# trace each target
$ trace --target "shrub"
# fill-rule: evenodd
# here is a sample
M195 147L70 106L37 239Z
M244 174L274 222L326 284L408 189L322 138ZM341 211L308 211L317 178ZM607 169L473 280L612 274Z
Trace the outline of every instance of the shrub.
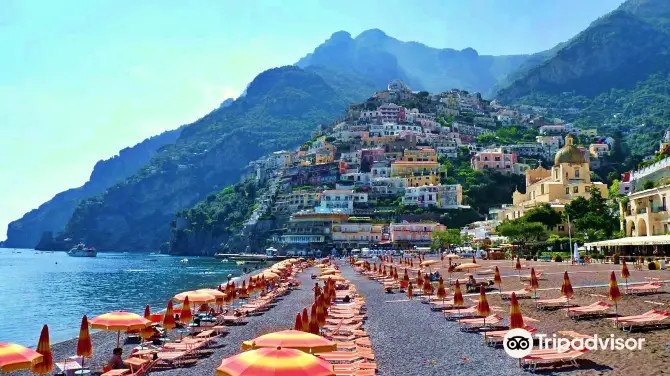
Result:
M531 256L530 255L526 255L525 258L526 261L530 261L531 260Z
M558 256L555 256L554 261L557 262L562 262L563 260L563 259L560 255L556 255Z
M533 256L533 261L537 261L538 259L538 257L537 256Z
M656 270L656 263L654 262L649 262L648 267L649 270Z
M619 264L620 262L620 258L619 254L615 254L613 257L613 263L615 264Z

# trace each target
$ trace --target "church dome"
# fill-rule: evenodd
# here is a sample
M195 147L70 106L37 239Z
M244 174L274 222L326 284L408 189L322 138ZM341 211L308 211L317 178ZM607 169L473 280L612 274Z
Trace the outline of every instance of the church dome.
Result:
M574 137L568 133L565 140L565 146L560 149L556 154L554 160L554 166L558 166L563 163L578 164L583 164L588 162L582 153L574 144Z

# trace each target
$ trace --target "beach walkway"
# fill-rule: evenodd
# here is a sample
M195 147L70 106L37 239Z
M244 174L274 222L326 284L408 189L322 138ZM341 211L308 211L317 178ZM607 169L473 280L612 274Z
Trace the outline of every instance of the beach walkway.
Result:
M483 344L481 335L461 332L455 322L446 321L441 313L431 311L427 305L420 303L419 299L408 301L404 294L386 294L380 284L357 273L347 263L341 263L344 277L356 284L358 292L366 298L368 316L366 329L371 338L378 365L379 375L387 376L402 375L480 375L484 376L497 375L518 375L527 374L519 368L515 359L511 358L501 349L493 349Z
M314 296L312 289L314 282L310 277L315 268L309 268L295 277L302 284L299 288L294 290L277 302L276 305L262 315L248 317L248 324L241 326L228 326L228 334L218 341L219 345L214 346L215 350L212 355L201 359L192 367L178 368L154 373L158 375L190 376L213 375L216 369L224 358L237 354L241 351L242 342L266 333L293 328L296 313L301 312L304 307L311 306Z

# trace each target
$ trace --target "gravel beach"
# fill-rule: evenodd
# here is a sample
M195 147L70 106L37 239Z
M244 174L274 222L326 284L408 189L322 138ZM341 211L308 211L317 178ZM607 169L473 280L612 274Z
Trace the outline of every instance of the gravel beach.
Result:
M368 318L365 327L372 341L372 346L377 360L379 375L389 376L404 375L480 375L484 376L499 375L520 375L525 373L518 368L516 361L505 354L503 350L490 348L483 345L481 335L461 332L455 322L446 321L441 313L431 311L427 305L421 304L419 300L407 301L403 294L386 294L378 282L369 279L357 273L349 266L343 266L343 276L355 284L358 292L366 298Z
M296 313L311 304L313 300L312 282L310 275L313 269L307 269L295 277L302 284L298 288L293 290L287 295L277 300L275 306L261 315L248 317L248 324L228 327L228 333L218 340L218 344L214 345L212 355L199 359L195 365L188 367L152 372L149 374L191 376L214 375L215 371L222 359L239 353L243 341L251 339L268 332L293 328ZM93 344L94 357L86 359L86 366L90 366L92 370L100 370L111 357L112 351L116 346L117 333L108 332L96 332L91 335ZM77 338L51 345L55 362L59 362L75 354ZM121 333L121 345L125 358L137 344L124 344L124 334ZM11 375L29 376L33 374L26 372L16 372Z

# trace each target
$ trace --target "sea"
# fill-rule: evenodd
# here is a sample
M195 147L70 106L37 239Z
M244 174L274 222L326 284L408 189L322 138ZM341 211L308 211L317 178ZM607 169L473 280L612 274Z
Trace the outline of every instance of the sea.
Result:
M236 277L242 275L242 267L233 262L226 262L210 257L187 257L188 263L181 263L182 257L143 253L115 253L99 252L96 258L84 258L70 257L64 252L46 252L24 249L0 249L0 342L12 342L35 348L43 325L48 324L52 343L68 340L78 335L82 315L86 314L91 318L103 313L118 310L125 310L143 314L145 305L150 304L152 312L165 309L170 298L182 291L214 286L226 282L229 273Z

